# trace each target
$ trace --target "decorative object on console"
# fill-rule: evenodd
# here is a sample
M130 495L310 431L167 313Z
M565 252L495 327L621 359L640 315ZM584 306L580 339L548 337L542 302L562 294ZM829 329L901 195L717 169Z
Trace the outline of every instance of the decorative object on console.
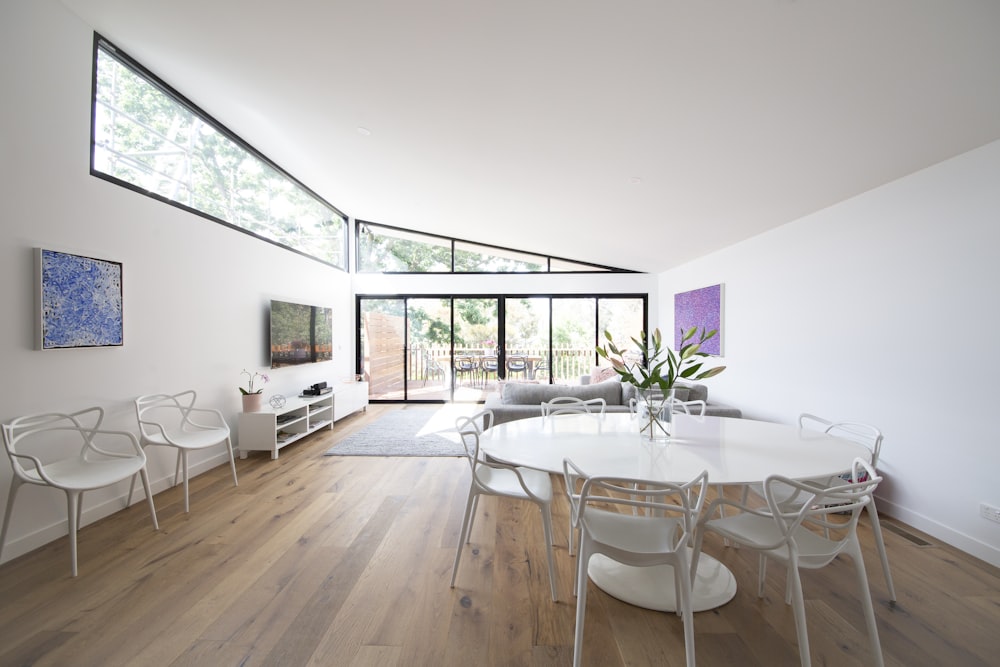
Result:
M37 343L38 349L123 346L123 300L121 263L49 250L36 248L37 301L39 305Z
M327 386L327 382L323 381L323 382L316 383L307 388L302 391L302 396L318 396L330 393L332 392L332 387Z
M281 394L274 394L269 400L270 407L277 409L284 407L286 400L285 396Z
M243 412L260 412L262 405L262 386L255 387L255 382L259 381L260 385L266 384L270 379L266 374L255 372L251 374L248 370L244 369L240 375L247 375L249 379L247 387L238 387L242 395Z
M679 350L675 353L670 347L664 347L661 334L658 328L653 333L650 347L645 332L641 332L639 338L631 338L636 351L622 350L617 347L610 332L605 330L606 347L597 347L597 353L610 362L623 381L635 386L639 393L637 409L640 419L640 431L643 436L653 440L669 438L671 434L674 388L677 381L681 379L695 381L710 378L724 371L726 366L718 366L702 371L705 357L710 356L701 350L701 346L716 335L716 330L702 331L696 342L697 328L692 327L681 333ZM625 357L639 356L638 360L629 362Z
M723 345L723 323L722 318L723 284L711 286L675 294L674 299L674 324L677 329L675 336L675 348L680 349L682 335L692 327L706 331L717 331L718 335L705 342L700 351L710 355L721 356Z

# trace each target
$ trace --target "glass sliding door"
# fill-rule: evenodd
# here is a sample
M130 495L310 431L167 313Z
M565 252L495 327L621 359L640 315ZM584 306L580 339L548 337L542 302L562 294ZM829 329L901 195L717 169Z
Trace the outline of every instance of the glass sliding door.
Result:
M644 330L648 316L645 295L533 296L478 296L422 295L390 297L358 296L358 312L360 327L358 346L361 370L370 383L370 400L480 402L499 388L499 381L580 384L599 362L595 347L605 344L604 331L610 331L617 345L623 349L633 348L630 340Z
M483 401L487 392L495 390L498 377L498 298L453 298L453 364L454 384L453 401Z
M634 298L598 298L598 345L602 346L606 344L605 330L610 333L616 346L623 350L633 350L636 361L640 356L637 347L630 341L634 338L638 338L645 328L646 316L643 300ZM611 365L607 361L598 357L599 365Z
M552 382L563 384L580 384L582 375L589 375L596 362L597 300L594 296L582 298L552 298Z
M451 400L452 375L451 367L451 298L411 298L406 300L408 346L407 358L406 395L407 400Z
M504 300L504 338L502 368L502 377L511 382L524 381L541 381L548 382L550 365L550 297L509 297Z
M369 399L394 400L405 400L406 372L405 299L361 299L359 306L361 373L369 383Z

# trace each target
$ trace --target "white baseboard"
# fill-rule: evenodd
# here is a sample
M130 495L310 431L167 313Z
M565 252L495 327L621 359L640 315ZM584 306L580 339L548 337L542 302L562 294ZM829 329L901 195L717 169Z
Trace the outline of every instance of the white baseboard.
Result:
M878 497L877 504L879 512L900 521L940 540L958 549L995 566L1000 568L1000 548L988 544L929 518L923 515Z

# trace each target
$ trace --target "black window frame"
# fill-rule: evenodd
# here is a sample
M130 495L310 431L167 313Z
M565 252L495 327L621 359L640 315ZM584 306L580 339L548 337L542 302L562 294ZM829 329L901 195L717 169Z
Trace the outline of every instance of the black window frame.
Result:
M90 139L90 175L172 206L326 265L347 272L349 267L349 256L351 220L349 216L317 194L307 186L201 108L192 102L163 80L100 34L95 31L93 45ZM221 134L268 167L275 171L327 208L342 221L341 242L341 264L337 264L281 242L258 234L251 230L196 208L174 200L108 173L98 170L95 166L98 81L98 58L102 46L106 53L145 79L150 84L208 124Z
M505 247L456 237L452 237L364 220L355 219L353 228L355 261L354 272L375 275L381 274L388 275L534 275L611 274L634 274L643 272L614 267L549 255L533 251ZM412 235L426 237L446 241L451 250L450 271L381 271L377 272L360 270L361 256L361 226L367 226L397 231ZM455 257L456 243L468 244L484 248L535 256L543 259L546 267L545 271L455 271ZM560 271L551 271L552 260L585 266L594 267L594 270Z

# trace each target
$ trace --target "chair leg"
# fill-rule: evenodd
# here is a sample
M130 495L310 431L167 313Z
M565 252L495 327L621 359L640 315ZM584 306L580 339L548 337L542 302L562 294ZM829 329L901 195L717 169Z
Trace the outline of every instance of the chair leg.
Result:
M139 472L146 495L147 501L154 527L154 530L158 530L158 521L156 515L155 508L147 471L144 466ZM132 483L134 486L135 477L134 475L132 478ZM131 490L128 498L131 500Z
M884 663L876 621L866 570L859 542L854 538L846 549L854 562L859 586L859 595L862 603L872 651L872 663L878 667L883 667Z
M758 557L759 558L758 577L758 598L764 598L764 586L766 575L767 562L766 557L762 552Z
M234 482L234 486L238 486L237 474L235 465L235 461L234 452L231 440L228 436L226 439L226 444L228 451L229 455L232 474Z
M580 667L582 663L582 650L587 593L587 566L589 559L589 551L581 540L578 558L578 568L575 587L577 596L575 636L574 640L573 667Z
M695 641L691 594L692 596L692 583L690 567L687 561L685 548L681 548L678 552L678 560L674 567L675 589L679 589L679 594L676 598L682 618L684 634L686 663L687 667L695 667Z
M184 449L179 449L180 460L182 468L183 475L184 509L185 513L189 513L189 483L188 460L188 452ZM175 485L176 483L176 476L175 478Z
M469 515L469 522L464 543L468 544L471 538L471 534L478 507L479 494L477 492L472 499L472 509Z
M136 475L133 475L130 480L130 485L128 493L125 504L126 509L132 504L132 500L135 484L136 479Z
M462 553L467 542L468 536L471 532L471 527L472 519L474 515L478 496L475 491L471 486L466 506L465 515L463 519L462 531L460 537L457 547L453 570L453 575L451 581L451 587L454 588L461 557Z
M174 480L173 485L176 486L180 480L182 461L184 450L178 448L176 461L175 468L175 476Z
M5 510L2 528L0 531L0 554L1 556L5 544L14 502L18 490L22 482L20 478L14 475L11 480L8 496L7 504Z
M890 570L888 559L877 511L874 502L874 496L866 507L869 516L871 521L877 548L881 561L883 571L886 581L890 599L890 604L894 606L897 600Z
M80 506L80 493L68 490L66 490L69 525L69 533L71 564L71 570L73 578L78 575L77 559L77 533L80 514L79 510Z
M799 645L800 661L802 667L810 667L811 663L807 628L801 579L796 562L790 560L787 565L789 569L793 599L792 603L794 612L797 640Z
M552 547L553 537L552 530L551 509L549 504L541 506L545 544L547 551L547 555L551 594L554 602L558 601L553 552Z

